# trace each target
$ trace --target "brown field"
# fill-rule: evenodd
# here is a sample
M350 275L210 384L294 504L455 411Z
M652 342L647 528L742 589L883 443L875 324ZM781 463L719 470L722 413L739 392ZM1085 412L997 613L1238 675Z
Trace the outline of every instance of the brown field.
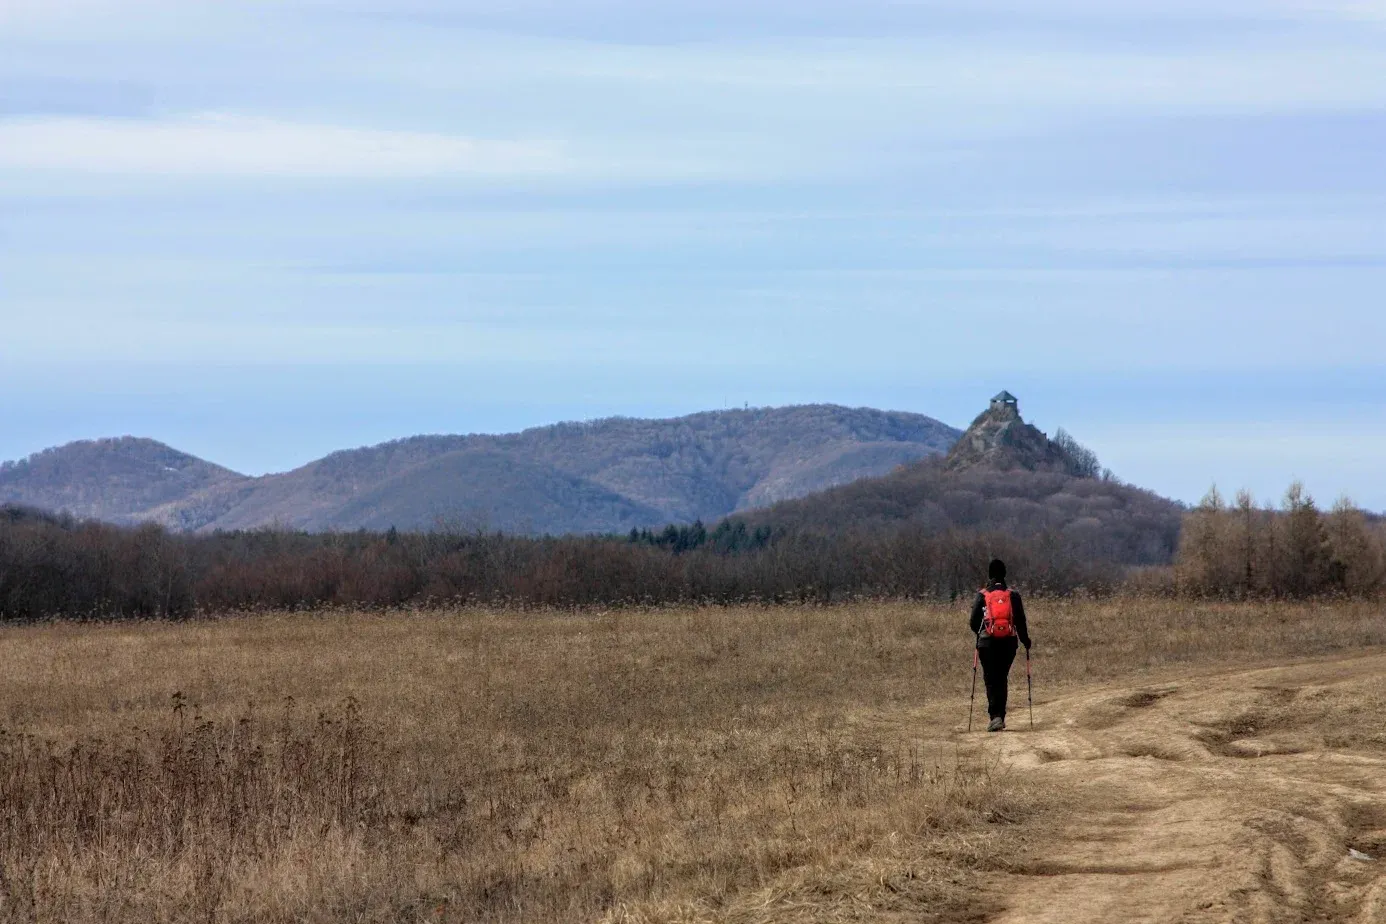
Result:
M1337 912L1386 921L1386 878L1334 865L1347 848L1385 851L1386 659L1365 656L1386 643L1386 622L1376 604L1206 604L1165 601L1033 602L1037 731L1026 727L1023 664L1013 673L1011 734L964 736L972 654L963 607L870 603L833 608L680 609L571 615L484 611L260 616L181 624L53 625L0 629L0 919L37 921L778 922L1128 919L1107 904L1087 917L1083 896L1183 896L1209 920L1338 920ZM1217 857L1247 852L1246 870Z

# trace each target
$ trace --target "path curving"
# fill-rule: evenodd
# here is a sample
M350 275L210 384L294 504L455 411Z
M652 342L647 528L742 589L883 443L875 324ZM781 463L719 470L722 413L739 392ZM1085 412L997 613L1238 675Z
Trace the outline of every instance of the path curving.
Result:
M994 879L1007 909L993 919L1000 924L1082 924L1086 922L1347 922L1386 923L1386 654L1181 679L1146 686L1081 693L1036 705L1036 729L1029 731L1023 710L1012 713L1012 733L961 736L965 747L997 756L1038 786L1059 794L1065 806L1054 829Z

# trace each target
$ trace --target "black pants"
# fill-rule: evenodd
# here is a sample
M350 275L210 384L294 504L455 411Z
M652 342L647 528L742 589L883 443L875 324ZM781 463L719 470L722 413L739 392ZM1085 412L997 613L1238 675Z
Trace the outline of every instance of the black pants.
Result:
M990 718L1005 718L1007 710L1008 688L1008 675L1018 650L1018 641L1014 638L987 639L987 645L978 648L983 673L988 703L988 713Z

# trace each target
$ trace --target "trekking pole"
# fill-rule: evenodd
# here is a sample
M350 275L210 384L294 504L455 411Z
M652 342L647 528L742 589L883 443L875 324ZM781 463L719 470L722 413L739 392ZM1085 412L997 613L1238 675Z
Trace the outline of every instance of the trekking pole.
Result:
M1030 728L1034 730L1033 705L1033 691L1031 669L1030 648L1026 646L1027 697L1029 708Z
M975 704L975 694L979 657L978 651L974 647L974 662L969 709L969 714L967 730L970 733L972 726L973 716L973 712Z

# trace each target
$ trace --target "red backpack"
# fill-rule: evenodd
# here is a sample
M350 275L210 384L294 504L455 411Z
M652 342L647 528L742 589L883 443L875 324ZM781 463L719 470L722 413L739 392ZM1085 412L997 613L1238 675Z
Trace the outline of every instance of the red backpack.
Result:
M1016 635L1013 618L1011 590L1006 589L998 589L989 591L982 591L984 599L984 615L982 625L982 634L992 638L1011 637Z

